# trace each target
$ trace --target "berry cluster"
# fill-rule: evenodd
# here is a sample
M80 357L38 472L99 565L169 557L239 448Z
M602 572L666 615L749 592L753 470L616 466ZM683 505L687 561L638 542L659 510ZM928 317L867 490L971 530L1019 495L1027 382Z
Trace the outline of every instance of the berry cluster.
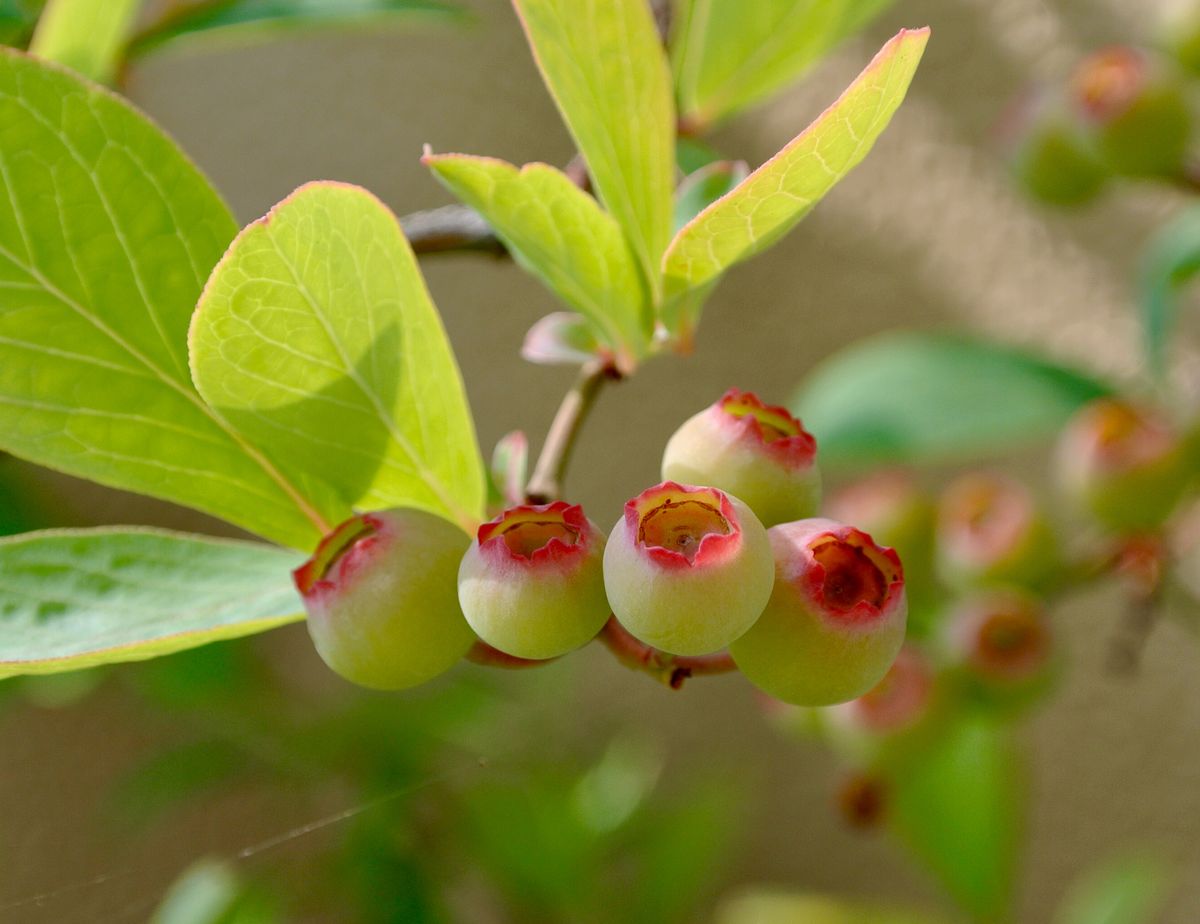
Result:
M886 807L888 787L963 715L989 714L1005 720L1020 716L1052 687L1060 661L1048 613L1056 598L1110 575L1122 583L1134 621L1113 639L1109 668L1122 671L1135 665L1140 638L1129 633L1150 630L1146 617L1185 550L1177 549L1200 484L1198 432L1178 426L1164 412L1121 398L1103 398L1083 406L1062 431L1053 464L1062 517L1072 519L1070 532L1059 527L1027 485L1008 475L985 471L968 472L950 480L936 496L925 492L912 477L899 471L879 472L836 493L824 505L831 515L861 527L903 554L912 613L904 646L876 688L829 709L795 709L768 702L768 713L787 729L821 735L855 770L838 797L840 805L853 825L874 824Z
M1192 90L1184 67L1166 55L1127 46L1114 46L1091 53L1061 85L1036 88L1013 113L1007 132L1012 167L1020 184L1037 199L1059 204L1076 204L1092 199L1114 178L1151 179L1188 186L1195 184L1189 154L1195 125L1188 97Z
M821 492L815 441L784 408L766 405L754 394L733 390L683 424L666 444L662 482L631 498L607 538L578 506L561 501L513 506L479 527L472 542L451 524L423 511L400 509L358 515L332 531L295 575L317 651L333 670L356 683L385 690L411 687L444 672L480 641L507 658L536 661L556 658L593 640L612 620L656 656L698 657L724 651L752 683L783 702L814 706L843 702L865 693L883 678L904 641L908 605L900 559L860 529L816 516Z

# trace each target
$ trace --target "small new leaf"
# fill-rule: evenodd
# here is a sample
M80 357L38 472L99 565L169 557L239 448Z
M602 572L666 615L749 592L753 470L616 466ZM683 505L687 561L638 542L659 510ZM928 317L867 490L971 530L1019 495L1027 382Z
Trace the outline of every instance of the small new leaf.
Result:
M929 29L904 30L887 43L837 101L810 126L727 195L716 201L680 230L671 243L663 259L667 297L706 284L733 265L769 247L800 221L822 198L864 158L904 98L928 40Z
M518 169L505 161L483 157L429 154L422 160L454 194L481 213L517 260L589 321L598 339L615 354L624 370L628 372L647 347L650 329L649 310L636 263L617 222L558 169L539 162Z
M675 118L669 69L647 0L513 0L545 81L585 161L599 197L624 230L655 300L661 291L660 259L670 235L674 161Z
M838 43L870 22L895 0L715 0L676 0L676 26L672 32L671 50L682 121L696 129L704 128L774 93L803 74Z

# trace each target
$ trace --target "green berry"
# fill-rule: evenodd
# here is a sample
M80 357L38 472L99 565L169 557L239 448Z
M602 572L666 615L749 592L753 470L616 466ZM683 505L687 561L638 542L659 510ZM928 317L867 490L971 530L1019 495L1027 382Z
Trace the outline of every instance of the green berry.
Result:
M1038 200L1056 205L1079 205L1094 199L1102 190L1111 173L1092 150L1080 119L1067 108L1059 97L1041 91L1020 105L1007 132L1008 162L1015 177L1025 191Z
M1052 582L1062 567L1055 536L1029 490L1020 482L999 473L977 472L959 477L946 488L939 502L936 530L936 558L940 576L950 587L969 588L1010 584L1033 588L1044 588Z
M525 505L512 508L479 528L477 537L463 557L458 574L458 596L467 621L483 641L508 654L525 659L555 658L590 641L601 629L609 616L602 569L604 538L579 507L560 501L545 505Z
M323 539L311 559L293 573L308 613L308 629L318 652L329 667L344 678L365 687L388 690L408 688L426 682L452 667L476 640L459 609L456 591L456 570L469 538L456 526L432 514L414 509L394 509L358 515L344 522Z
M765 405L756 395L731 388L720 400L687 420L669 439L662 462L663 479L681 483L711 485L739 498L752 509L764 526L815 515L820 499L821 479L815 460L816 441L785 408Z
M864 532L831 520L815 518L774 526L769 532L776 572L773 593L757 623L729 647L741 672L758 688L784 702L810 706L829 705L855 699L880 682L897 656L905 635L907 607L901 563L893 549L880 547Z
M1158 529L1174 510L1196 474L1187 443L1171 422L1155 412L1116 399L1101 399L1083 408L1065 427L1058 450L1059 478L1065 494L1107 528L1117 533Z
M675 655L698 655L721 650L748 629L759 616L771 592L774 571L767 531L745 503L715 488L684 485L668 481L644 491L625 505L624 515L611 532L604 554L604 582L613 613L627 630L644 643Z
M1113 172L1136 177L1175 177L1184 170L1192 134L1192 117L1182 81L1160 62L1151 59L1147 53L1130 47L1116 46L1095 52L1080 63L1069 82L1070 99L1091 139L1096 154Z
M1043 609L1035 598L1014 589L998 589L974 596L958 603L946 617L941 640L947 662L955 677L975 699L992 706L1014 707L1026 704L1045 689L1051 677L1051 637Z

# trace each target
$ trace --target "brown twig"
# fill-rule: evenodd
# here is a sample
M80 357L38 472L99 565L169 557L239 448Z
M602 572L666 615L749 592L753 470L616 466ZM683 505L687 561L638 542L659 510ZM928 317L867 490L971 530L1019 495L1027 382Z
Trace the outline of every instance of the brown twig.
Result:
M1128 605L1118 630L1111 641L1107 665L1109 672L1115 675L1129 677L1136 675L1147 642L1158 621L1163 600L1167 547L1161 535L1144 535L1127 538L1119 550L1115 571L1129 587Z
M726 652L700 656L675 656L649 646L634 637L614 617L610 618L597 638L626 666L648 673L673 689L679 689L689 677L733 672L738 669L731 656Z
M415 253L420 254L431 254L468 251L486 253L500 258L508 254L504 245L495 235L490 226L479 213L465 205L449 205L443 207L412 213L401 218L401 225Z
M532 474L526 487L526 502L539 504L548 503L560 497L565 474L580 430L601 388L606 381L619 379L620 375L610 364L597 361L582 366L578 379L564 397L552 422Z

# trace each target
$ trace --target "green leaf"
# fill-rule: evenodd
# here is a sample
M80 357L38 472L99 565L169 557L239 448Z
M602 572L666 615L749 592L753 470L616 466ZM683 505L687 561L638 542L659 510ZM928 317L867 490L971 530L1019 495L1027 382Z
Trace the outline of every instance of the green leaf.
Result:
M1200 272L1200 208L1185 212L1155 234L1143 253L1138 279L1138 293L1147 363L1152 373L1159 379L1166 373L1168 347L1176 317L1179 292Z
M647 0L513 0L545 81L587 165L600 199L621 225L640 264L655 301L661 291L660 259L670 235L672 190L674 185L674 149L675 120L668 67Z
M748 166L743 161L715 161L701 167L687 176L680 184L675 193L674 229L678 231L708 206L737 187L748 175Z
M1071 888L1055 917L1056 924L1150 924L1158 919L1166 899L1168 871L1163 861L1152 856L1136 854L1117 858L1090 872Z
M443 515L471 529L482 514L485 496L483 468L459 370L411 250L394 215L366 189L339 183L308 183L242 231L216 267L195 312L190 337L192 374L202 395L267 454L291 460L337 490L346 506L371 508L413 506Z
M934 924L938 919L927 914L880 906L866 906L831 897L807 894L796 894L771 890L754 890L725 901L720 905L716 918L716 924Z
M520 168L498 159L454 154L425 156L424 161L454 194L481 213L518 261L538 277L567 304L589 320L598 338L612 349L627 370L645 352L651 328L649 312L635 261L617 223L599 204L558 169L538 162Z
M255 450L198 396L187 371L187 326L205 280L237 229L230 213L205 178L160 130L118 97L16 51L0 51L0 449L71 474L194 507L286 544L310 549L321 535L322 518L282 470Z
M1106 384L1022 350L954 334L899 332L884 334L853 345L826 359L810 373L791 405L817 439L823 462L833 466L867 466L888 463L918 463L973 460L1013 449L1052 436L1081 405L1110 393Z
M104 83L111 83L117 74L127 35L139 11L140 0L48 0L31 41L30 52L42 58L68 66L88 78Z
M671 48L677 95L683 121L699 130L770 95L799 77L836 45L868 23L895 0L753 0L676 0L675 25L672 35Z
M0 0L0 44L20 47L24 47L31 36L44 3L43 0Z
M302 604L292 585L290 571L301 562L296 554L270 546L138 528L104 528L88 530L53 530L0 539L0 677L29 673L54 673L114 662L144 660L220 640L257 633L303 618Z
M258 43L293 34L332 29L376 29L427 21L464 21L467 15L458 5L437 0L221 0L217 2L181 8L137 36L127 50L132 58L167 47L202 45L217 42Z
M834 185L864 158L901 103L923 53L930 30L904 30L888 42L836 102L810 126L727 195L710 205L674 236L663 261L668 295L706 284L733 265L769 247L800 221Z
M982 921L1004 920L1012 897L1021 829L1024 821L1024 800L1017 774L1016 755L1008 733L999 726L971 716L954 723L922 752L904 761L888 774L889 820L895 831L970 915Z

